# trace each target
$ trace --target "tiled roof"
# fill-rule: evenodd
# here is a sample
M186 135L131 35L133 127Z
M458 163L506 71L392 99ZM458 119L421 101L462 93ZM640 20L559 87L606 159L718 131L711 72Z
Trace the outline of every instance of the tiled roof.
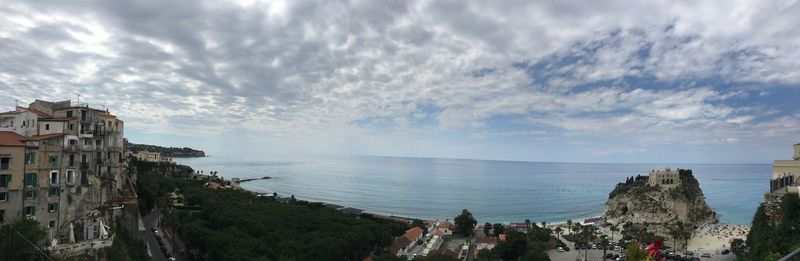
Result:
M408 239L411 243L412 242L416 240L422 235L423 231L420 227L416 227L416 226L412 228L405 231L404 237Z
M497 244L498 240L498 238L496 237L492 237L480 236L475 238L476 243L493 244Z
M443 222L438 225L437 224L437 228L448 228L453 229L454 227L455 226L451 223L447 221L446 221L444 222Z
M4 131L0 131L0 146L15 147L24 147L25 145L22 141L26 138L22 136L13 132Z
M24 110L27 110L33 113L38 115L38 116L47 118L52 117L48 114L43 112L36 109L31 108L27 108Z
M62 136L65 135L62 133L52 133L54 134L38 135L32 136L24 140L27 141L37 141L46 140L50 138Z

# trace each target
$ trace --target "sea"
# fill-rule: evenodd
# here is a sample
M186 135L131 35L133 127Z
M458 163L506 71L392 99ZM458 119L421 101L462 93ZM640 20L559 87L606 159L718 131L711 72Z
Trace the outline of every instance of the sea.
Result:
M276 193L285 197L292 195L299 199L329 203L361 209L373 213L425 219L452 219L466 208L481 222L501 223L518 222L528 219L538 223L544 221L549 223L583 219L601 215L608 195L617 183L625 181L626 177L647 174L651 169L678 168L691 169L699 182L707 203L719 213L721 222L732 224L749 224L768 187L771 171L770 164L616 164L532 162L368 156L294 155L271 155L248 159L232 156L217 156L177 159L178 163L188 165L198 171L216 171L225 178L259 178L267 176L272 178L241 183L242 188L253 192Z

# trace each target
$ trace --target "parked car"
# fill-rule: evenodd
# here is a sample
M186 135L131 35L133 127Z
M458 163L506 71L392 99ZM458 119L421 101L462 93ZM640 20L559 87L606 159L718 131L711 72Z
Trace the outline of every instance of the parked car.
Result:
M721 251L722 256L723 255L726 255L730 253L731 252L727 249L725 249Z
M559 252L564 252L564 249L562 247L558 247L557 250Z
M561 247L566 251L570 251L570 248L568 246L564 245Z
M711 257L711 254L709 253L704 253L699 256L709 258Z
M610 259L613 258L613 254L609 253L608 252L605 256L606 259Z
M159 229L158 231L157 227L153 227L151 228L152 232L156 235L159 235Z

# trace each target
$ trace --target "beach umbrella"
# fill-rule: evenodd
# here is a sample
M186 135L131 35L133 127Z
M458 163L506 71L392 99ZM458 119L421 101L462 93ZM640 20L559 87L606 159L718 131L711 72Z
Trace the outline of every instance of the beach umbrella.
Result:
M75 239L74 228L72 223L70 223L69 226L69 243L75 243Z
M100 221L100 235L102 239L103 239L107 238L108 234L107 230L102 221Z

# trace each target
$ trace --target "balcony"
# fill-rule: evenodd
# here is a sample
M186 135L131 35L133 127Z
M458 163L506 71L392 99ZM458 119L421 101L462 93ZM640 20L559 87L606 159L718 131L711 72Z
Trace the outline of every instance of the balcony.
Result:
M81 162L79 165L81 170L88 170L89 168L89 163L87 162Z
M65 145L64 148L65 151L74 152L78 151L79 147L77 144L67 144L69 145Z

